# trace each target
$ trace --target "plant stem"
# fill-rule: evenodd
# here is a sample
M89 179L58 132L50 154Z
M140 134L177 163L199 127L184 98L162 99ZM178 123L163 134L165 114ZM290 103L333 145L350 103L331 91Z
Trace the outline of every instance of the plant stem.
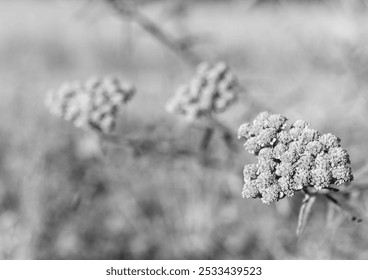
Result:
M206 127L204 133L204 134L201 141L200 148L203 151L207 150L210 142L213 136L214 132L214 131L213 127Z
M305 197L303 200L302 206L301 206L298 218L298 223L296 232L297 236L300 236L302 233L304 229L311 211L311 209L316 199L316 196L312 196L307 192L305 192Z
M120 15L124 17L128 17L139 25L147 32L151 34L152 36L174 52L186 63L190 66L195 67L200 63L201 59L194 53L184 44L173 38L159 27L160 26L134 8L132 7L128 7L118 0L107 0L111 7Z
M235 145L234 138L234 134L232 130L213 116L207 116L203 121L203 125L204 125L206 130L202 139L201 146L201 148L205 148L206 149L216 130L220 132L225 143L229 149L236 152L238 147Z
M339 201L334 197L329 194L326 194L325 196L328 200L330 202L336 206L350 216L352 221L358 222L358 223L363 221L359 212L356 208L344 201Z

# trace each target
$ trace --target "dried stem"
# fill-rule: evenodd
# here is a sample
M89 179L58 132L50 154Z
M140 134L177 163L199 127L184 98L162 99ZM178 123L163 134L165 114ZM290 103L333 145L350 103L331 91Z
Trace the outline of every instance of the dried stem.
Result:
M118 0L106 0L110 5L117 13L123 17L126 17L132 20L142 27L143 29L164 45L170 49L174 52L186 63L190 66L195 67L201 62L201 59L187 47L187 45L173 38L159 27L160 26L147 17L139 12L138 10L133 7L129 7L122 2Z

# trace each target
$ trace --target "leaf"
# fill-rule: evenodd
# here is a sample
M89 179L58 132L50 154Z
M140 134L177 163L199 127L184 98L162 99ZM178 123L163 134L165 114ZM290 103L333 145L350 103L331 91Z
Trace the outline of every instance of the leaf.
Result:
M306 195L301 206L298 219L298 224L296 232L297 236L300 236L302 233L304 229L308 218L310 214L311 209L316 199L316 196L311 196L307 194Z
M326 197L329 201L330 202L348 215L350 216L351 220L359 223L363 221L362 215L360 210L350 204L346 201L339 201L334 197L328 194Z

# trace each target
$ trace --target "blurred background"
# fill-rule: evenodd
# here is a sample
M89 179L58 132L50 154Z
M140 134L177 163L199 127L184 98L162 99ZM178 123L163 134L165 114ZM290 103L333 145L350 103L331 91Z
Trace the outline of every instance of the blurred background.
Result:
M229 151L216 133L204 157L198 147L204 131L165 112L165 104L179 85L188 82L194 72L178 56L129 19L120 17L102 1L52 0L0 0L0 259L368 259L368 228L365 223L355 224L342 214L327 206L323 199L317 202L303 235L297 239L295 234L299 207L303 197L298 195L268 206L260 201L242 198L242 167L257 160L240 147L238 154ZM225 60L231 66L245 90L238 102L218 118L236 132L240 124L248 122L263 109L287 116L292 121L303 119L323 133L331 132L342 139L342 145L351 155L353 171L361 169L367 162L368 118L368 28L367 5L365 1L245 0L241 1L139 0L130 2L172 36L184 42L205 61ZM68 123L51 115L43 105L46 90L57 87L63 82L112 74L118 75L138 86L137 96L120 113L118 133L135 139L135 147L107 145L105 157L94 156L86 143L80 145L83 133ZM354 201L367 215L367 195L363 192L356 194Z

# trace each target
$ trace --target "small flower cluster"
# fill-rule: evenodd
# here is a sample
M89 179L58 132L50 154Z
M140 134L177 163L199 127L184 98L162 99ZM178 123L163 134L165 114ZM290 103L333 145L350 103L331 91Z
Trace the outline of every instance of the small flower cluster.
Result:
M115 77L106 77L104 78L92 78L83 83L79 81L63 84L57 91L50 91L46 99L46 105L52 113L69 121L73 122L76 127L91 129L104 133L111 133L115 127L118 110L121 105L129 101L135 93L135 88L131 85L123 82L119 79Z
M316 130L312 129L306 121L298 120L287 130L287 119L281 115L264 112L259 114L253 122L241 125L238 131L238 137L245 139L244 149L258 157L258 164L244 165L244 178L243 197L250 198L260 198L265 203L270 204L286 196L291 197L297 191L310 187L320 190L334 184L338 186L353 180L348 152L340 147L340 139L330 133L322 135Z
M175 95L168 103L166 108L168 112L183 115L190 120L193 120L212 113L217 113L225 111L236 99L239 89L238 83L236 77L225 63L221 62L214 65L211 65L207 63L201 63L197 68L196 76L191 80L189 84L183 85L178 89Z

